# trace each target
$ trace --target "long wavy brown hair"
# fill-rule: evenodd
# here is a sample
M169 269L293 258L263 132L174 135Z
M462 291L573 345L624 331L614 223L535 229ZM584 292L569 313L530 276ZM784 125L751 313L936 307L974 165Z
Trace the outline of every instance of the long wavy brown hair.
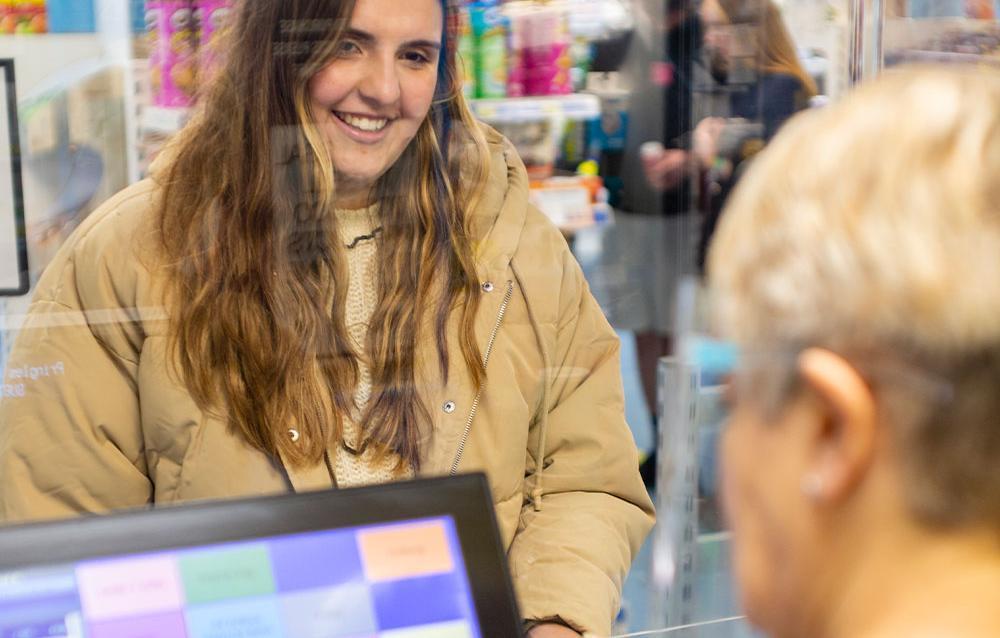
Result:
M753 35L756 54L755 65L760 71L790 75L797 78L802 87L803 97L807 100L817 95L818 89L815 80L806 72L799 59L792 37L782 16L780 8L771 0L719 0L720 5L731 22L735 24L750 24L753 28Z
M309 108L308 81L332 59L353 11L355 0L250 0L239 3L225 66L202 98L200 111L172 145L170 166L157 178L163 183L157 218L168 275L169 342L172 361L198 407L227 421L250 445L297 467L321 462L329 444L340 442L359 378L358 357L349 338L344 319L348 273L333 208L336 192L332 161ZM466 212L475 207L489 172L486 143L461 95L452 40L444 29L436 97L428 117L402 155L373 188L384 232L380 236L379 302L372 317L366 347L372 378L372 395L362 419L366 445L377 445L378 457L398 453L400 463L419 469L421 429L431 422L417 393L417 342L434 338L442 377L449 377L447 327L453 310L458 313L459 343L466 367L478 388L485 376L474 334L474 318L481 298ZM293 426L301 436L293 443L288 432Z

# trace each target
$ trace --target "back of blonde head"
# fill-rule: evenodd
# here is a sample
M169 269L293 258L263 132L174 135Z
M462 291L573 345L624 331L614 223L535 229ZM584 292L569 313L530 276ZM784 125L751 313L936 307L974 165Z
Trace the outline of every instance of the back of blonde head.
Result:
M910 500L917 514L938 524L987 520L1000 528L1000 397L1000 218L1000 76L988 71L920 68L892 72L829 109L805 114L792 121L752 167L730 201L711 249L709 268L718 325L725 334L748 346L785 349L817 344L846 354L864 352L875 357L894 357L947 382L955 398L946 406L930 405L917 387L897 393L897 404L922 405L920 410L909 409L905 441L912 488Z

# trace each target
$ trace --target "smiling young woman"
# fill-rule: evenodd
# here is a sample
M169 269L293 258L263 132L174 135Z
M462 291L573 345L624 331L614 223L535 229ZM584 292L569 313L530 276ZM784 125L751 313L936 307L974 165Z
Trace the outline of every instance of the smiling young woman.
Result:
M513 576L533 636L609 633L624 574L653 521L651 505L637 473L637 453L624 420L616 338L593 299L561 234L528 204L526 170L507 141L473 120L458 85L454 47L448 38L446 6L438 0L256 0L241 3L226 66L202 100L199 113L154 166L151 177L114 197L85 221L44 274L11 356L11 367L59 361L66 373L33 382L24 397L0 403L0 516L7 521L55 517L144 505L353 485L476 470L488 474Z

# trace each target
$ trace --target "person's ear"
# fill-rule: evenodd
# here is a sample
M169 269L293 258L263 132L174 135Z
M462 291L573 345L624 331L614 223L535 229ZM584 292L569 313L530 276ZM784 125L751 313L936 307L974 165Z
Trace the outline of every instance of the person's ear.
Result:
M819 413L814 431L810 433L812 450L806 472L802 479L802 491L815 502L839 502L849 497L871 467L877 443L878 416L875 398L868 384L851 364L839 355L824 349L813 348L804 351L798 358L798 371L811 395Z

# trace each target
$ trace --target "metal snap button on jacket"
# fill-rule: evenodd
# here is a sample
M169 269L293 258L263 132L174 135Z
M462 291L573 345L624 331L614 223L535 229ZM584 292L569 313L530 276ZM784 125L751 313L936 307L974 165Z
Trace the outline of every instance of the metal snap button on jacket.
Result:
M447 401L442 407L443 411L448 414L453 413L456 409L456 405L454 401Z
M495 288L495 287L493 283L494 282L488 281L484 283L483 282L482 289L484 292L489 293L493 292Z

